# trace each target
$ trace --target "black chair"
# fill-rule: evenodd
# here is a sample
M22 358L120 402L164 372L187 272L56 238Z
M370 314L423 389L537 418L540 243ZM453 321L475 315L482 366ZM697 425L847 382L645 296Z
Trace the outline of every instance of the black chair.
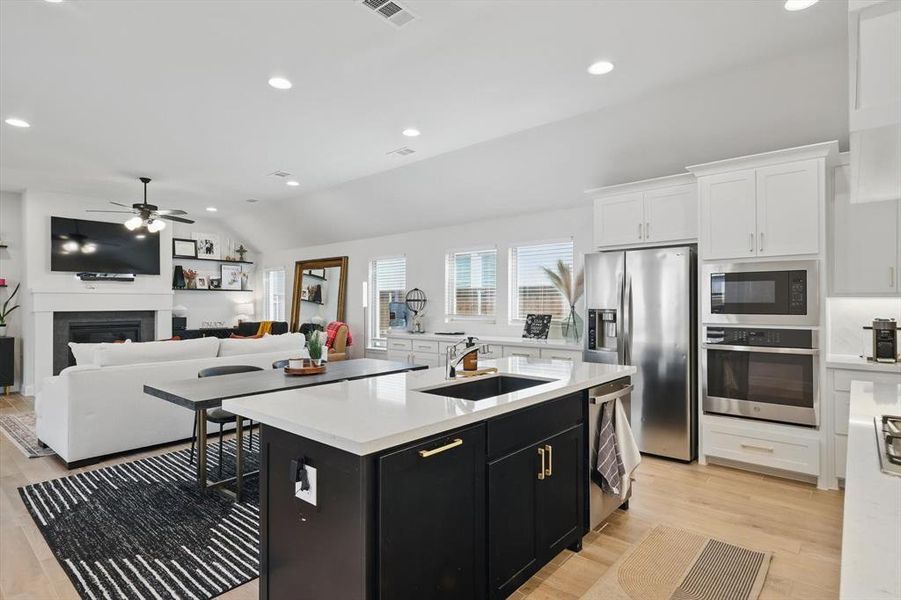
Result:
M207 421L219 425L219 450L218 454L219 468L219 477L222 478L223 440L223 432L224 424L236 421L237 416L220 408L213 408L207 412ZM264 370L260 367L244 365L226 365L215 367L209 367L198 372L198 377L202 378ZM198 424L197 420L199 413L195 411L195 415L189 464L193 463ZM249 438L249 448L252 448L253 430L253 421L249 420L250 425Z
M282 369L287 368L289 363L288 359L284 359L282 360L278 360L273 362L272 364L272 368L275 369Z

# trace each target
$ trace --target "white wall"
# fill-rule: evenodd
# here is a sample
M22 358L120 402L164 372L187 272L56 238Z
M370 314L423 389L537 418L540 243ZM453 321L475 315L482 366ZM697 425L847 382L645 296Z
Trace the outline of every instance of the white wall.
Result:
M478 335L521 335L522 323L508 324L508 249L520 243L547 241L573 237L577 269L581 268L583 253L592 250L592 207L585 207L540 212L441 228L412 231L405 234L377 237L310 247L302 247L265 254L265 268L282 267L286 268L286 288L289 298L293 285L293 265L296 260L348 255L347 321L355 338L355 355L359 356L363 334L362 282L368 279L369 262L374 258L404 255L406 259L407 289L418 287L426 293L428 301L424 323L427 331L446 330L461 330ZM445 255L448 250L496 244L498 251L497 277L498 293L497 316L495 324L463 322L444 323L445 281Z
M834 297L828 299L827 316L829 323L829 338L828 353L846 355L862 355L865 343L870 348L872 344L872 336L870 331L864 332L862 327L871 324L874 318L894 318L901 323L901 299L886 297L881 298L867 297Z
M20 194L0 191L0 240L9 247L5 249L0 249L0 278L6 278L8 287L0 290L0 304L6 300L23 278L23 270L24 254L22 230L22 198ZM20 307L9 317L6 335L16 338L15 349L16 373L14 391L20 389L22 365L22 341L24 317L26 310L23 305L26 285L22 286L11 305L18 303Z

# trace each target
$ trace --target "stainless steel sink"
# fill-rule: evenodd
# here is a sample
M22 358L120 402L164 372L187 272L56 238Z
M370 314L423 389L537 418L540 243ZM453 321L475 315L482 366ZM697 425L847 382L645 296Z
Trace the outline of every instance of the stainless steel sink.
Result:
M421 392L440 396L473 401L477 401L495 397L540 385L556 380L552 379L529 378L504 375L477 377L465 382L457 383L417 390Z

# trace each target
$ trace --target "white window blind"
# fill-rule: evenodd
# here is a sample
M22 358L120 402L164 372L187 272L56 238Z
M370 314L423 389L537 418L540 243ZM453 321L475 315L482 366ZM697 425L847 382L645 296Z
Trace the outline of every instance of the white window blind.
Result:
M386 337L389 327L389 302L401 302L405 299L406 279L406 262L405 257L374 259L370 265L370 284L371 296L369 309L370 333L370 346L376 348L386 348Z
M456 251L448 253L446 259L446 313L449 318L478 319L493 319L496 313L496 248L467 251Z
M285 272L284 268L273 268L264 270L264 320L284 321L286 309L285 302Z
M510 249L510 274L511 320L524 320L528 314L551 314L554 320L561 320L568 315L569 308L563 296L552 284L543 267L556 271L560 260L572 270L573 262L573 241L564 242L517 246Z

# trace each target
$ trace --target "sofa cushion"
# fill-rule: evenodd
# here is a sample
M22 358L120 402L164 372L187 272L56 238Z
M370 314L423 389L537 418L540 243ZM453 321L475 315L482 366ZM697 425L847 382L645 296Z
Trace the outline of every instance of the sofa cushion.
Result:
M128 339L121 342L83 343L71 342L68 345L75 359L77 365L88 365L95 364L95 352L99 347L116 346L131 343Z
M102 366L126 365L174 361L216 357L218 353L220 340L213 337L174 341L161 341L126 344L112 344L96 349L94 355L95 364Z
M261 338L255 339L228 338L220 340L219 356L230 356L281 351L296 351L298 357L305 346L306 340L302 334L296 333L289 333L281 335L266 335Z

